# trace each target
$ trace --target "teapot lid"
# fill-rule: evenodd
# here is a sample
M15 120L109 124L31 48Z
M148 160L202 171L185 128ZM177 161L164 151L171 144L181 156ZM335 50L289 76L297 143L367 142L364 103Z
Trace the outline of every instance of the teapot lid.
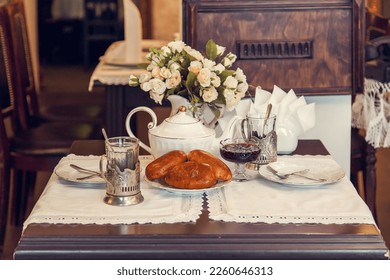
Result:
M186 112L186 106L180 106L176 114L166 119L158 126L153 129L149 130L149 133L160 137L169 138L198 138L207 137L215 135L215 130L207 127L202 124L202 122L190 116Z

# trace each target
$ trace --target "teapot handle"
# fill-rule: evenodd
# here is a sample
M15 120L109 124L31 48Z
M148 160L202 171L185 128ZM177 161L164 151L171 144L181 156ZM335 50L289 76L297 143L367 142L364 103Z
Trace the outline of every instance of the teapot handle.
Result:
M143 111L147 112L151 117L152 118L152 122L148 123L148 129L150 129L154 128L157 124L157 117L153 110L148 107L142 106L140 106L130 111L126 118L125 123L126 130L130 137L134 137L137 138L132 131L130 126L130 122L131 118L136 112ZM152 154L152 149L141 141L139 141L140 146L144 149L151 154Z

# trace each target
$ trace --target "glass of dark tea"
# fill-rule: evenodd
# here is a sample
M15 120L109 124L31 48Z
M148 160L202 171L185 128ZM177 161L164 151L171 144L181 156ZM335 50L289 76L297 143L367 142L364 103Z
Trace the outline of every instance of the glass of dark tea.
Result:
M233 172L233 180L238 181L246 181L252 178L246 172L245 164L252 161L256 160L259 155L261 150L257 143L253 140L240 138L228 138L220 141L220 153L222 158L235 164L235 168Z

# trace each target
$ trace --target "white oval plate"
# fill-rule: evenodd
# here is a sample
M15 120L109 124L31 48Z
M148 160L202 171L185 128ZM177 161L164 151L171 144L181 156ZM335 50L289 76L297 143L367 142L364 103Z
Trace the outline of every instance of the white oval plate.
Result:
M277 170L282 173L287 173L299 170L310 169L307 173L309 175L324 179L324 181L317 181L302 177L298 175L289 175L286 179L282 179L275 175L273 171L266 165L261 167L259 171L261 176L270 181L286 185L302 187L307 187L318 186L337 182L345 176L345 172L343 170L332 158L323 156L316 157L302 156L287 156L285 157L278 157L278 161L270 164L275 170Z
M225 186L231 182L231 180L227 181L218 181L215 185L208 188L200 189L181 189L173 187L164 182L164 180L154 180L156 181L149 180L145 175L144 179L147 183L154 187L158 188L177 194L188 194L186 195L200 194L209 191L221 188Z

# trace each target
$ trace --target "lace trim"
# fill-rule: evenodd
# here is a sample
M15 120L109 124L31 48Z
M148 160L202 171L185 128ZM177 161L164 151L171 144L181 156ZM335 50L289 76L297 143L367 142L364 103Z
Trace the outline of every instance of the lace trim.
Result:
M374 224L372 217L368 217L360 216L362 217L321 216L290 216L268 215L232 215L228 213L227 207L224 196L223 190L215 190L215 192L211 192L207 194L209 212L214 214L210 215L210 219L228 222L266 223L268 224L277 223L283 224L294 223L324 224ZM210 207L211 204L212 210Z
M360 94L355 97L355 100L352 106L352 127L358 128L367 130L365 140L375 148L386 147L390 147L390 105L386 98L386 97L390 91L390 83L383 83L370 79L365 79L365 86L364 95Z

